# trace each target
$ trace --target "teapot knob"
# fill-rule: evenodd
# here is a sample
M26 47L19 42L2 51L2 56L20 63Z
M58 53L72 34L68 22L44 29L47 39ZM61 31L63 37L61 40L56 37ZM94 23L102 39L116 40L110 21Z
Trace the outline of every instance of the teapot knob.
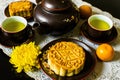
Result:
M71 7L71 3L70 0L42 0L41 4L44 9L50 12L55 12L62 11L66 10Z

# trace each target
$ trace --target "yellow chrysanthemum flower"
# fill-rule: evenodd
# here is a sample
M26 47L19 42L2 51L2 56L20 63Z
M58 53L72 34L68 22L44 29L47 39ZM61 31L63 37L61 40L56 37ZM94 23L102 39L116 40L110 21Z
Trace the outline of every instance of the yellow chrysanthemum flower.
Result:
M19 74L23 69L26 73L27 71L31 71L35 68L38 68L36 69L40 68L38 57L39 54L41 53L40 48L39 46L36 46L34 42L30 42L29 44L23 44L19 46L16 46L14 47L12 52L10 56L12 57L10 58L9 62L14 65L15 68L18 68L16 70Z

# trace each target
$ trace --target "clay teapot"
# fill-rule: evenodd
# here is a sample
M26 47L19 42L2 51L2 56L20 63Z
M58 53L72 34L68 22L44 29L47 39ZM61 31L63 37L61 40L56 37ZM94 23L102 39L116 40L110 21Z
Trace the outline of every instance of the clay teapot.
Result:
M33 15L34 19L34 21L39 23L40 24L39 28L39 32L42 33L47 33L47 34L49 33L53 35L58 35L69 32L71 30L75 27L79 20L79 13L77 9L73 3L69 0L42 0L41 2L37 2L37 6L34 9Z
M36 0L36 3L38 3L42 1L43 0Z

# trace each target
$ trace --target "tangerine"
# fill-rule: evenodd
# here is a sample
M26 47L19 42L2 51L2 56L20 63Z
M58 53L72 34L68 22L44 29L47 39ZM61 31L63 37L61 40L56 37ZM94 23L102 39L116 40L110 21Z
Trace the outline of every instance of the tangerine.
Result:
M114 51L113 47L109 44L108 43L104 43L100 45L99 45L97 49L96 50L96 54L99 59L103 61L109 61L113 59L114 55Z
M80 14L82 19L83 18L87 18L91 16L92 14L92 8L88 5L81 5L79 8Z

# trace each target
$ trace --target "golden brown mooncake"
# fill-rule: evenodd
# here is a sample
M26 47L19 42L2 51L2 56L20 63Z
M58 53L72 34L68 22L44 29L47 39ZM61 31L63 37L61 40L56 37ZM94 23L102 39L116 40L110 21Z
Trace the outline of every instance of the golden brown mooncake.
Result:
M33 12L33 4L29 1L15 1L17 2L13 2L9 4L9 12L10 16L21 16L27 18L28 18L32 17L33 13L32 10Z
M72 76L79 73L83 68L84 67L85 59L85 50L84 52L83 48L76 44L72 42L68 42L62 41L63 42L59 42L54 45L53 46L49 48L50 49L46 51L48 60L48 63L50 67L50 69L54 71L57 75L64 76Z

